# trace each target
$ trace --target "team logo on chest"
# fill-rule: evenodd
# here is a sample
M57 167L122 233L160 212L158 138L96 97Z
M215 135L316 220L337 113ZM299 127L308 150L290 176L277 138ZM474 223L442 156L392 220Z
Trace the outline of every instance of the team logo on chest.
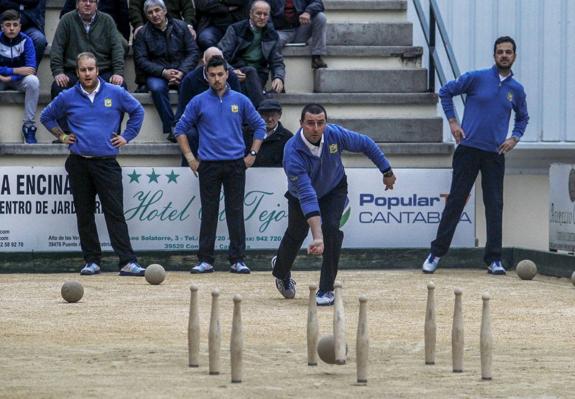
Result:
M105 98L104 102L104 106L110 108L108 107L112 107L112 99L110 98Z
M333 154L338 152L338 145L336 144L330 144L329 146L329 150L330 154Z
M231 112L236 113L240 112L239 111L239 106L236 104L232 104L231 107Z
M513 100L513 94L510 90L507 94L507 100L510 102L514 101Z

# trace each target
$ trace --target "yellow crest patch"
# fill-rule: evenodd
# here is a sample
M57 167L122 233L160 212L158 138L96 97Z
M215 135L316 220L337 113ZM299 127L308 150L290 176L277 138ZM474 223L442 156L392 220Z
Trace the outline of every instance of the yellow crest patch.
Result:
M106 98L104 101L105 108L106 107L112 107L112 99L110 98Z
M507 93L507 100L511 102L512 100L513 102L513 94L511 91Z
M338 145L336 144L330 144L329 147L329 151L332 155L333 154L338 152Z
M231 107L231 111L234 113L240 112L239 111L239 106L235 104L234 103Z

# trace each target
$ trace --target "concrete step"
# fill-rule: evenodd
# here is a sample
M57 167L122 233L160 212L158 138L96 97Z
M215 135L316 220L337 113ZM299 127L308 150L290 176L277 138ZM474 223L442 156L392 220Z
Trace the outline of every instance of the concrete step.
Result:
M421 68L421 58L423 51L422 47L410 46L327 46L328 54L325 59L331 69L344 69L353 64L354 69L370 69L374 70L387 69L412 69ZM310 67L311 59L311 49L307 46L302 47L285 47L284 52L287 73L286 80L286 89L295 92L314 92L314 74ZM50 69L49 60L51 46L48 46L38 72L42 91L49 91L53 80ZM126 80L130 90L135 91L133 59L130 48L130 54L126 60Z
M328 45L347 45L380 46L412 46L413 27L411 23L394 22L390 23L380 22L372 22L370 23L352 23L328 24L327 35L327 41Z
M427 72L425 69L395 70L366 70L344 69L340 70L326 69L315 71L314 88L316 92L331 93L398 93L423 92L426 90L427 78Z
M283 124L293 132L298 129L301 110L304 105L311 102L321 103L326 107L330 120L356 120L363 119L367 120L366 127L372 119L375 124L387 122L377 122L378 119L400 119L419 118L428 119L436 117L437 95L430 93L410 93L388 94L369 93L333 94L292 93L277 96L284 109L282 119ZM2 123L0 127L0 143L21 143L22 139L20 131L23 115L23 107L24 95L13 91L0 92L0 119ZM165 143L165 138L161 133L161 124L149 94L133 94L142 103L145 109L145 115L144 124L140 135L136 138L135 142L146 142ZM38 125L38 141L42 143L50 143L53 139L50 133L43 127ZM40 97L40 104L37 116L37 120L44 107L50 100L49 93L43 92ZM356 130L370 134L375 131L359 126ZM172 104L177 104L177 94L173 91L170 96ZM385 141L401 141L410 142L409 138L401 139L400 134L396 140L390 138ZM399 127L408 137L409 131L405 121L403 127ZM376 141L380 139L375 136Z
M411 143L442 143L442 118L436 117L434 118L372 118L368 119L358 118L341 119L335 118L331 118L330 122L342 125L351 130L363 133L369 136L377 142L384 143L392 142Z
M407 0L324 0L325 12L330 23L354 22L405 22L407 19Z

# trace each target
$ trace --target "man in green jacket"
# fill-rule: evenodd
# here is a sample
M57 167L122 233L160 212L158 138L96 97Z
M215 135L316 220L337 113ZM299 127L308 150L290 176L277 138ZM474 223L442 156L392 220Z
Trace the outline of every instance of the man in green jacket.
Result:
M113 84L125 86L124 79L124 52L120 36L113 19L108 15L97 10L97 0L76 0L76 10L68 13L62 17L56 30L50 55L50 65L54 80L51 91L52 98L54 98L62 91L73 86L77 81L75 70L77 54L88 51L96 55L101 78Z

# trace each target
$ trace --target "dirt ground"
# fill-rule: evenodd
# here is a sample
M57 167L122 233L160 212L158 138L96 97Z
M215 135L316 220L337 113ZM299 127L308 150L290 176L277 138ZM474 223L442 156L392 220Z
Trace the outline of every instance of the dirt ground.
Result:
M150 286L141 278L129 278L108 274L86 277L68 274L37 275L27 274L0 275L0 398L226 398L349 398L563 398L572 397L575 384L575 287L566 279L538 276L531 282L521 281L513 272L504 277L495 277L478 270L440 270L430 278L417 271L342 271L337 278L343 282L347 338L350 352L347 366L321 364L308 368L306 354L307 286L318 281L319 272L294 272L299 295L293 300L280 299L269 273L257 273L247 276L218 273L201 276L172 272L161 286ZM237 293L243 295L244 361L244 381L240 384L230 384L229 342L232 314L232 296ZM370 343L369 380L367 386L356 386L355 337L357 326L358 296L367 294ZM479 339L481 312L481 295L484 291L491 294L492 329L494 334L494 380L482 382L480 374ZM211 291L219 287L222 334L222 375L209 377L207 340ZM451 328L454 287L463 288L465 343L464 373L451 373ZM202 333L200 368L187 368L187 325L191 282L199 286L200 316ZM427 291L426 284L430 279L436 283L437 324L437 361L435 366L424 366L423 330ZM67 280L81 280L85 290L83 299L77 304L67 304L60 298L60 286ZM321 335L331 334L334 308L318 308Z

